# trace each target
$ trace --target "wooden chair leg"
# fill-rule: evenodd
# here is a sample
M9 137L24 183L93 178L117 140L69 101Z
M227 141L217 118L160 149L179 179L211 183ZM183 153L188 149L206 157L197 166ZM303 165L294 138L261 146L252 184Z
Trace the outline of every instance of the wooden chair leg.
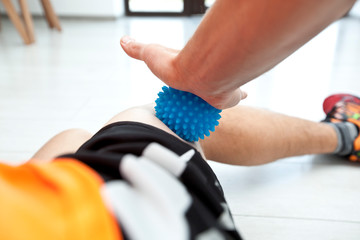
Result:
M50 28L55 28L59 31L61 31L61 28L59 20L51 4L50 0L41 0L42 5Z
M34 32L34 28L33 24L32 17L29 11L26 0L19 0L19 4L21 9L27 32L30 42L34 42L35 41Z
M4 7L9 17L22 38L25 44L30 44L31 42L27 34L27 32L23 24L21 19L17 13L11 1L12 0L2 0L3 4Z
M46 19L48 24L49 28L54 28L54 25L51 19L47 10L46 11L46 6L43 1L41 1L45 16Z

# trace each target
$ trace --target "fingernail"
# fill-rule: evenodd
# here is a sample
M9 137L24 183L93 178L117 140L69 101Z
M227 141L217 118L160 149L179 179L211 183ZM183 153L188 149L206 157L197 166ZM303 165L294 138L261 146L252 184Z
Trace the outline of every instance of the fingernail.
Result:
M136 41L134 39L128 36L125 36L121 38L121 43L124 44L128 44L130 42Z

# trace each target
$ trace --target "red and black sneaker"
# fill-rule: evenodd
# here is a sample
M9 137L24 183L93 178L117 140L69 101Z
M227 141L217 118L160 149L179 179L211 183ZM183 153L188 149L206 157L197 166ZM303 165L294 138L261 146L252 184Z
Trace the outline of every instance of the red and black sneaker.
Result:
M327 122L337 123L338 122L350 122L354 124L358 129L358 135L353 142L353 147L351 152L349 156L349 160L354 161L360 161L360 135L359 131L360 127L360 98L353 95L347 94L336 94L328 97L324 100L323 107L324 111L327 115L324 121Z

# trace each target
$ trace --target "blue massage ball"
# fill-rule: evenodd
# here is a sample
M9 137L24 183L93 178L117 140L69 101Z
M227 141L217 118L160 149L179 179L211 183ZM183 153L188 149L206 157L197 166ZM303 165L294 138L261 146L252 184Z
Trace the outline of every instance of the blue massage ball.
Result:
M159 92L155 108L156 116L163 122L173 131L184 140L191 142L198 141L199 138L204 139L204 136L209 136L211 131L215 131L215 127L220 123L218 121L221 117L221 110L215 108L199 97L191 93L174 89L170 87L165 86L161 89L164 91Z

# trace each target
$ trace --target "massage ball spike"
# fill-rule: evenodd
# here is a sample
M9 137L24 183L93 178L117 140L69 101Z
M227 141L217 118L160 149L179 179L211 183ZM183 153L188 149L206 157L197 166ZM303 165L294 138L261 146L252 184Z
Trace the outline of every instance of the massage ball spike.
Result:
M191 142L198 141L199 138L204 139L205 136L209 136L211 131L213 132L219 123L218 121L221 117L221 110L215 108L199 97L191 93L174 89L170 87L164 86L161 92L158 93L158 97L156 101L155 112L156 110L156 116L163 122L173 131L179 136L185 140Z

